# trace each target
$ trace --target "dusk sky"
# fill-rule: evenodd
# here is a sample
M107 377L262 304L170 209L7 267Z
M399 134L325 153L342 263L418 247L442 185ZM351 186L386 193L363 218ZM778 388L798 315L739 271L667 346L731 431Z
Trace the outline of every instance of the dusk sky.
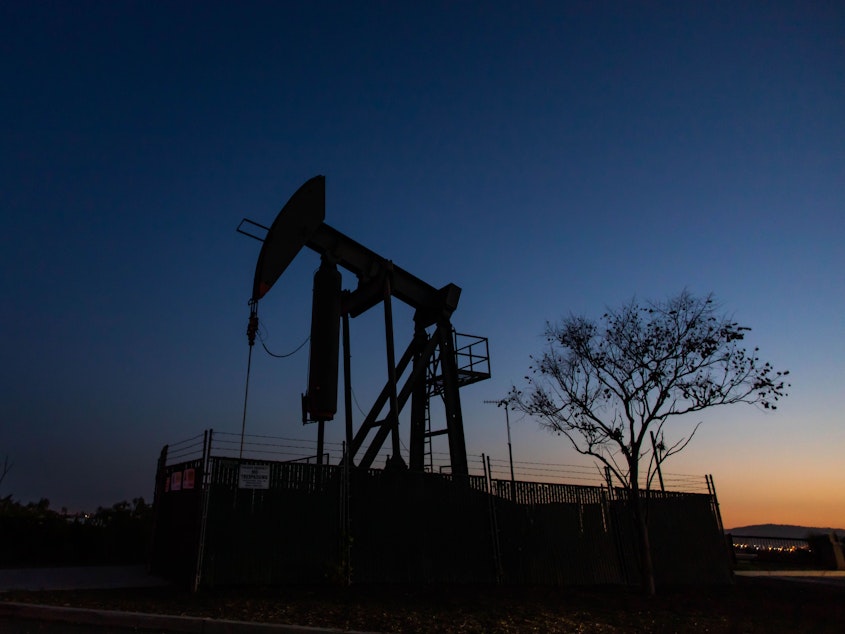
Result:
M0 491L24 502L47 496L53 508L88 509L151 493L160 448L208 429L240 433L247 362L247 305L260 244L234 231L243 216L268 226L295 189L316 174L326 175L327 223L438 288L452 281L464 289L453 322L458 331L489 338L492 378L462 390L468 453L507 459L504 412L482 401L500 399L527 374L530 354L542 351L544 324L571 313L596 316L633 298L662 300L683 290L714 294L726 312L751 329L747 342L791 378L790 395L774 413L743 405L713 411L666 430L668 440L705 421L689 448L664 466L672 474L714 475L726 527L769 522L845 528L845 428L841 395L845 365L845 3L833 2L3 2L0 6L0 174L2 290L0 321L0 454L14 463ZM307 351L276 360L257 347L253 353L247 432L313 440L317 430L300 422L299 394L306 388ZM273 352L290 352L309 336L312 276L320 257L304 250L259 306L263 337ZM355 396L364 407L385 382L381 310L352 321ZM513 454L518 461L590 465L534 421L511 415ZM397 348L404 349L411 332L410 309L396 307ZM327 427L327 439L343 440L341 417Z

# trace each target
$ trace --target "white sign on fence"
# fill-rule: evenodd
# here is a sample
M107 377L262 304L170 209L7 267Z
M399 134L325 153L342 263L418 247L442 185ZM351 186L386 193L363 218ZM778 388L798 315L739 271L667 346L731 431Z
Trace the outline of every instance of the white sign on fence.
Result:
M241 465L239 471L239 488L250 489L269 489L269 477L270 465Z

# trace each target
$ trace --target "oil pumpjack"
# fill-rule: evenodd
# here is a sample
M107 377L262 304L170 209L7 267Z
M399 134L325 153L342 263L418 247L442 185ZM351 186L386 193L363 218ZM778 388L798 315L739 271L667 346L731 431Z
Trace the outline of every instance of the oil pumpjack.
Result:
M426 454L430 457L431 437L445 434L448 440L451 472L454 478L469 475L459 388L490 377L487 339L454 332L450 317L457 307L461 289L452 283L437 289L350 238L325 223L325 176L316 176L305 182L290 198L269 228L244 218L237 231L259 240L263 239L243 229L245 224L266 230L255 270L248 335L252 346L258 325L257 306L304 246L321 255L321 263L314 276L308 386L302 398L302 421L318 423L317 462L322 464L324 425L336 415L341 331L343 345L346 454L343 459L350 466L368 470L389 437L392 451L386 467L424 471L434 465L425 463ZM353 430L351 394L349 318L358 316L383 302L387 361L387 381L357 431ZM397 363L395 356L392 301L394 297L414 309L414 335ZM409 465L401 457L399 414L410 399L410 432ZM442 397L445 413L445 429L431 430L430 399L435 396ZM356 275L356 289L343 290L339 266Z

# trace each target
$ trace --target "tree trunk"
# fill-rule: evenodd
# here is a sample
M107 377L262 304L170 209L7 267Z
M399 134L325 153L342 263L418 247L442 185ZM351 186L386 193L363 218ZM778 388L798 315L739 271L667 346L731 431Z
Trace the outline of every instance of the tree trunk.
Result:
M637 480L638 474L634 468L631 472L631 480L629 489L631 509L638 541L641 577L643 591L648 597L656 594L652 556L644 506Z

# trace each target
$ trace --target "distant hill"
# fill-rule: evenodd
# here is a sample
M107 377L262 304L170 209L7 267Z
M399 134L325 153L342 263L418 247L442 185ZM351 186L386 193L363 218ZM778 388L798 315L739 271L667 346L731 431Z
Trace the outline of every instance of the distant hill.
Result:
M808 534L828 534L832 530L837 534L840 539L845 539L845 529L838 528L834 529L828 528L773 524L762 524L734 528L725 530L725 532L738 536L749 536L794 539L802 539L806 538Z

